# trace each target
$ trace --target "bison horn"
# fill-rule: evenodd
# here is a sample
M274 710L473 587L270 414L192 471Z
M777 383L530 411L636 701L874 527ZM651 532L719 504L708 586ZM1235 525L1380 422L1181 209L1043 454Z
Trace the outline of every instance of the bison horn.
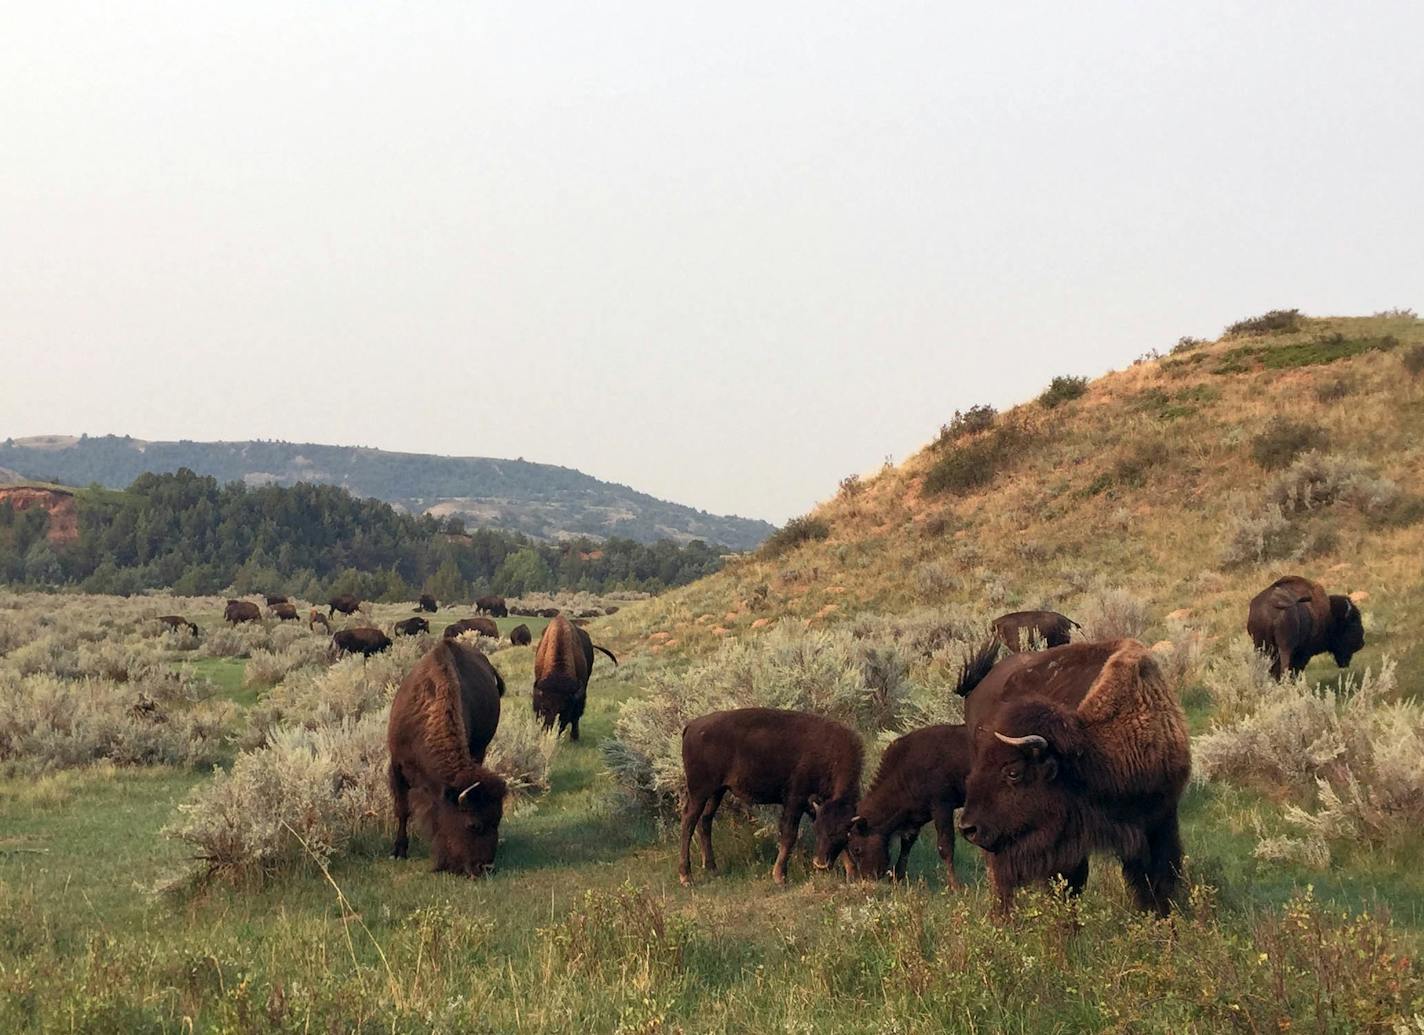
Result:
M472 791L479 786L481 781L476 781L461 792L458 797L458 805L464 805L467 795Z
M995 730L994 736L1000 741L1008 745L1016 747L1025 747L1038 750L1045 750L1048 746L1047 740L1039 735L1029 735L1018 737L1009 737Z

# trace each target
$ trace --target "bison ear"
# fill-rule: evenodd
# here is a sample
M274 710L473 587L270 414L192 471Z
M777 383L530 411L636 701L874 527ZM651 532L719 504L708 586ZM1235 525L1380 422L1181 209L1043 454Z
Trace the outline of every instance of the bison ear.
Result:
M1039 771L1042 777L1045 782L1053 782L1056 778L1058 774L1058 762L1055 757L1049 756L1039 764Z
M866 836L869 830L867 820L861 816L855 816L851 821L850 827L852 832L859 836Z
M818 796L811 796L808 800L808 807L813 817L818 815L823 800Z

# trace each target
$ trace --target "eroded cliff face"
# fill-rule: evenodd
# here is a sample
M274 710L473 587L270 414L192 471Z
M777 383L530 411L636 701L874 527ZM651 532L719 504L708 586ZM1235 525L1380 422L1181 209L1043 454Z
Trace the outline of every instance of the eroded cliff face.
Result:
M62 490L28 486L0 486L0 506L7 502L18 512L39 508L47 511L49 515L47 538L52 544L67 544L77 539L79 534L78 524L77 503L72 493Z

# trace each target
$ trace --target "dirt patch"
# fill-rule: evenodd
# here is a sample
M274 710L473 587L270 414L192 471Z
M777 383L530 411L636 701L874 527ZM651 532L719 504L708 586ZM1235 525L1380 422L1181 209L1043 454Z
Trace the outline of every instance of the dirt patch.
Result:
M8 502L17 513L38 508L45 510L50 514L47 538L51 544L61 545L73 542L79 538L77 505L74 495L69 491L25 486L0 487L0 504Z

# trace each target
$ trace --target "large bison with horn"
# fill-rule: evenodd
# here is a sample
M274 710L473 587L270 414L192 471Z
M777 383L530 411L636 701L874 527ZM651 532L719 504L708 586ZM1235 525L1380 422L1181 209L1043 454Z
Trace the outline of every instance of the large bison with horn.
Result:
M408 855L408 824L412 811L412 794L429 819L435 870L477 876L492 871L506 790L505 780L483 765L486 750L497 728L505 683L482 652L452 640L442 640L417 663L401 684L392 703L388 724L389 778L398 826L392 856L403 859Z
M587 688L596 649L605 654L617 665L617 658L604 647L594 645L586 631L560 615L553 618L543 632L537 647L534 663L533 710L541 719L545 729L552 728L556 720L561 733L565 727L571 727L570 740L579 740L579 721L585 709Z
M1287 576L1278 580L1253 598L1249 605L1247 630L1257 650L1268 654L1272 658L1271 674L1279 680L1287 667L1293 675L1304 669L1313 656L1330 652L1339 667L1345 668L1365 642L1361 612L1348 595L1328 595L1320 584L1299 576Z
M997 643L966 665L958 690L966 695L966 722L974 744L959 827L962 835L988 853L988 869L1000 915L1009 913L1017 886L1062 875L1075 894L1087 880L1089 855L1097 850L1117 855L1139 908L1165 915L1178 885L1182 856L1177 807L1190 773L1187 721L1179 702L1149 650L1137 640L1124 640L1066 645L1036 653L1015 654L994 665Z

